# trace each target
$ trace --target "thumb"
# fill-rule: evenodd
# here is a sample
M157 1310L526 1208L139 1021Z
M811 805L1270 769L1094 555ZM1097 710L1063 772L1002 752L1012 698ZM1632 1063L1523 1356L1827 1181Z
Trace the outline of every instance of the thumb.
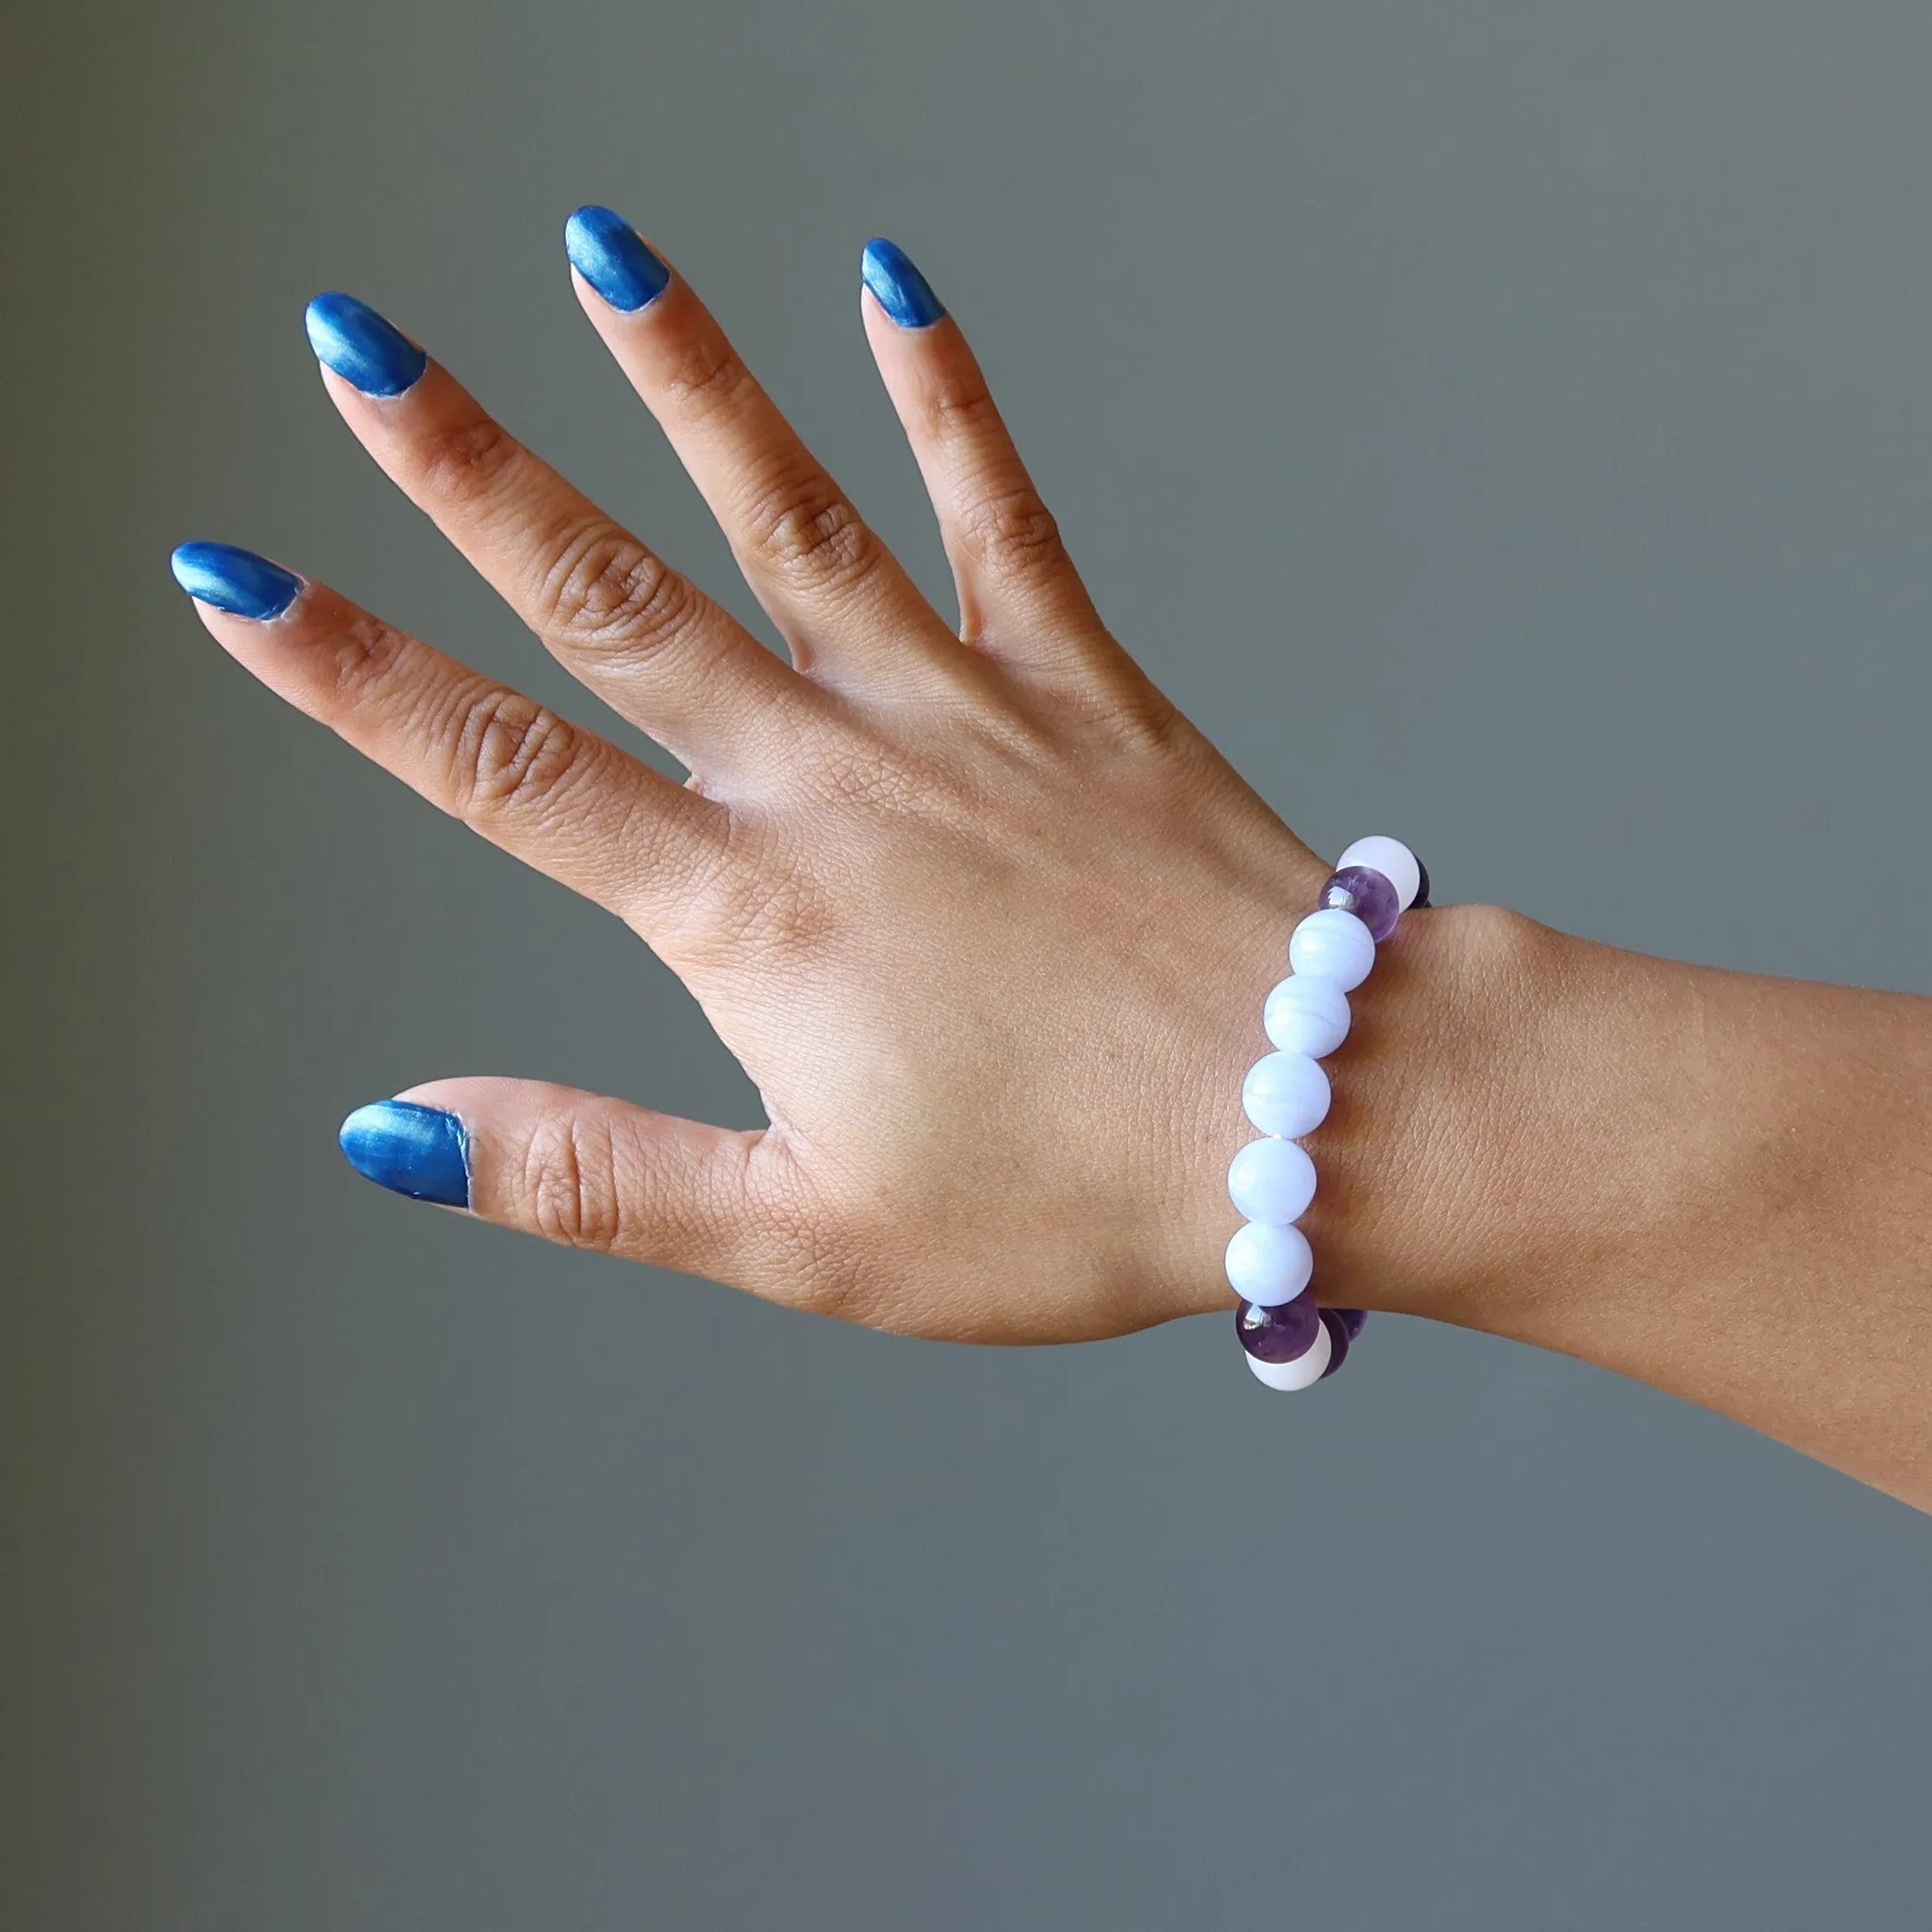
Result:
M505 1079L470 1078L433 1081L351 1112L340 1131L343 1153L360 1174L399 1194L449 1207L560 1243L746 1287L763 1286L782 1269L776 1252L781 1216L761 1211L758 1190L765 1134L726 1130L554 1084Z

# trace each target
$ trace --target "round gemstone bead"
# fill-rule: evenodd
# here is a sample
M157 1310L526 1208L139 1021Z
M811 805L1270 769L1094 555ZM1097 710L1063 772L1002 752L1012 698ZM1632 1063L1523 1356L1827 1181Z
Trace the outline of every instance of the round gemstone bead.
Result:
M1382 873L1396 888L1400 910L1407 910L1417 898L1421 883L1421 866L1411 851L1404 843L1391 837L1378 835L1358 840L1345 848L1335 863L1337 871L1359 866L1371 868Z
M1307 915L1294 928L1289 942L1288 956L1293 973L1332 979L1345 993L1357 988L1368 976L1375 959L1375 939L1367 924L1351 911L1329 907Z
M1319 1320L1327 1332L1331 1345L1331 1359L1323 1372L1323 1378L1336 1372L1345 1361L1352 1338L1342 1311L1325 1308L1319 1311Z
M1235 1326L1242 1346L1249 1354L1267 1362L1280 1363L1300 1358L1313 1346L1321 1326L1321 1311L1305 1295L1281 1305L1261 1306L1243 1301L1235 1309Z
M1296 1220L1312 1203L1316 1188L1316 1170L1308 1153L1293 1140L1272 1138L1252 1142L1237 1151L1229 1170L1229 1194L1235 1207L1247 1220L1283 1226Z
M1325 885L1318 903L1322 908L1337 908L1354 914L1365 924L1378 943L1386 940L1394 931L1402 909L1393 884L1382 873L1367 866L1355 866L1336 872Z
M1313 1385L1326 1373L1333 1350L1327 1325L1318 1323L1313 1344L1306 1353L1291 1361L1278 1363L1267 1362L1250 1352L1244 1357L1256 1378L1270 1388L1285 1391L1299 1391Z
M1408 910L1418 910L1426 909L1431 905L1431 889L1430 877L1426 866L1417 859L1419 883L1417 891Z
M1306 1289L1313 1274L1313 1259L1308 1241L1299 1227L1246 1222L1231 1238L1226 1252L1225 1272L1229 1285L1244 1301L1267 1308L1291 1301Z
M1347 1035L1352 1015L1345 992L1332 980L1298 973L1279 982L1268 995L1264 1011L1264 1028L1270 1041L1283 1052L1299 1052L1318 1060L1337 1050Z
M1343 1325L1351 1341L1358 1338L1365 1326L1368 1318L1366 1311L1355 1308L1338 1308L1332 1312Z
M1251 1123L1263 1133L1294 1138L1312 1132L1326 1117L1332 1095L1327 1076L1316 1060L1305 1053L1275 1052L1257 1061L1245 1078L1242 1092L1243 1107Z

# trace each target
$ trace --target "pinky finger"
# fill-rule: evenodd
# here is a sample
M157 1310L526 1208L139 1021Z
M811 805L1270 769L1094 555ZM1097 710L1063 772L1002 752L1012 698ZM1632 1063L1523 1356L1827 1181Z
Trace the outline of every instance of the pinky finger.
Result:
M470 1078L436 1081L354 1111L340 1131L342 1151L358 1173L399 1194L451 1208L559 1243L782 1296L784 1217L768 1211L768 1173L776 1157L762 1131L735 1131L561 1086L511 1079Z
M1041 671L1090 671L1090 653L1105 649L1092 605L991 396L987 382L964 336L903 251L889 242L874 239L864 252L862 313L872 350L927 486L954 574L965 642Z

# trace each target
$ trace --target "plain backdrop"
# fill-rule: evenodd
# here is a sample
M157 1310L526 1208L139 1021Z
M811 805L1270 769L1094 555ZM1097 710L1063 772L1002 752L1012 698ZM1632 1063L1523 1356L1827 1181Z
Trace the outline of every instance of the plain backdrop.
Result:
M794 418L937 593L937 546L857 323L859 249L875 232L903 242L968 327L1107 613L1154 675L1319 849L1387 827L1422 846L1446 898L1490 898L1623 944L1754 969L1929 991L1927 830L1932 824L1932 15L1916 0L1280 0L1280 4L716 0L22 3L3 36L7 1086L0 1345L0 1922L25 1932L665 1928L1923 1928L1932 1895L1932 1525L1740 1429L1583 1366L1427 1325L1379 1320L1343 1384L1293 1404L1252 1390L1218 1319L1079 1350L991 1352L881 1339L430 1214L354 1180L333 1141L349 1106L441 1073L544 1074L744 1125L756 1099L674 981L609 920L468 836L249 682L204 635L165 563L188 535L264 548L551 701L596 713L363 457L325 402L300 326L311 292L346 288L395 317L577 480L744 612L723 543L575 308L560 243L566 213L593 198L630 212L703 290Z

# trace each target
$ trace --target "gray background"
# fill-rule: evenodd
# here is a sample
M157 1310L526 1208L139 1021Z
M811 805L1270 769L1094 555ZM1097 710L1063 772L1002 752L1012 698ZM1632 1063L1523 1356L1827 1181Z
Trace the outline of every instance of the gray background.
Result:
M276 553L556 702L568 687L355 449L322 399L299 324L311 291L347 287L392 313L583 483L742 607L720 541L574 307L559 244L565 212L591 198L632 212L707 292L781 398L929 581L938 555L855 321L857 250L877 230L905 243L970 328L1108 613L1165 686L1319 847L1372 825L1413 829L1443 885L1640 948L1925 991L1932 692L1932 18L1917 2L1099 5L995 0L942 12L869 1L42 4L5 19L8 736L8 1261L0 1310L0 1923L27 1929L814 1927L1923 1927L1932 1886L1928 1521L1727 1423L1560 1359L1391 1319L1332 1398L1291 1405L1252 1396L1218 1321L1072 1352L967 1352L853 1332L424 1213L353 1180L332 1141L350 1105L443 1072L544 1073L743 1123L755 1100L673 982L607 920L472 840L251 684L211 645L165 571L173 541L218 535Z

